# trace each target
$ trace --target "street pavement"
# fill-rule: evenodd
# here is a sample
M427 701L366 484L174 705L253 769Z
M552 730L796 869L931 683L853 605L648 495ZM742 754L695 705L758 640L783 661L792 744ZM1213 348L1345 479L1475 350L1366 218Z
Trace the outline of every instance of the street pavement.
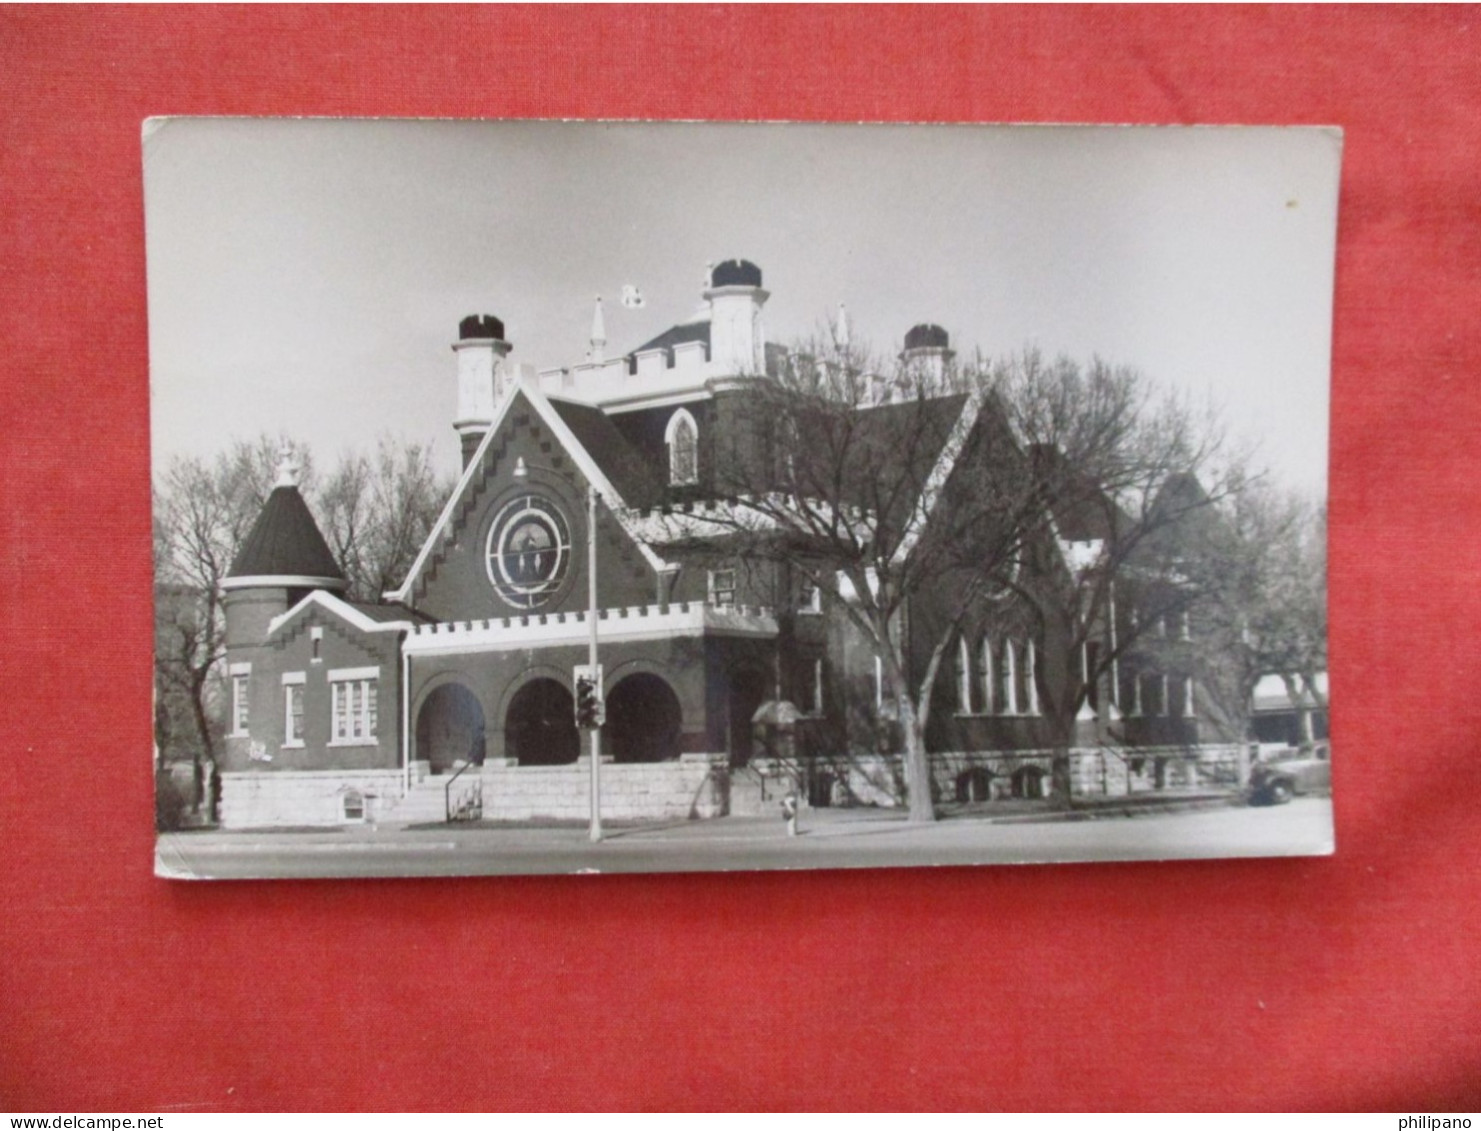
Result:
M817 868L849 868L1329 854L1333 849L1332 805L1329 798L1299 798L1287 805L1270 807L1228 805L1192 810L1161 810L1129 816L1114 812L1083 820L999 821L977 814L912 825L901 812L870 809L811 810L802 814L798 836L789 837L780 818L743 817L607 827L602 843L590 843L585 826L536 827L521 825L360 826L314 831L192 831L160 835L156 857L156 874L169 878L377 877L650 872Z

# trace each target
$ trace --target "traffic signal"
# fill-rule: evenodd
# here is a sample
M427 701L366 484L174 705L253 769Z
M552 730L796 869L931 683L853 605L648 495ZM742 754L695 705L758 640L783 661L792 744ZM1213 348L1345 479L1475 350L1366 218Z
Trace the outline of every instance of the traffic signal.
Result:
M596 729L604 723L604 714L598 681L590 676L584 675L577 678L576 683L575 709L577 726L582 729Z

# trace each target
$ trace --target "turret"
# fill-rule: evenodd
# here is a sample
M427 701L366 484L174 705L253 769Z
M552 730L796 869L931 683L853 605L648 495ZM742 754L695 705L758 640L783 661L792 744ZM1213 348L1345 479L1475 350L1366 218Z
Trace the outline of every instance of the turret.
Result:
M226 632L228 648L259 644L265 635L267 623L316 588L340 593L348 587L345 575L333 556L298 488L298 468L290 452L285 451L271 492L221 584L227 617Z
M733 259L716 264L710 272L709 285L703 296L710 305L710 361L715 370L726 375L758 375L764 372L765 335L761 311L769 295L762 287L762 274L759 267L747 260Z
M930 323L921 323L912 327L905 336L904 349L900 357L909 383L913 385L923 384L930 390L940 386L955 352L949 348L949 334L941 326Z
M513 347L504 337L504 323L492 314L468 315L459 323L459 340L451 346L458 358L458 407L453 426L459 432L464 467L470 461L484 435L492 424L494 409L512 376L504 362Z

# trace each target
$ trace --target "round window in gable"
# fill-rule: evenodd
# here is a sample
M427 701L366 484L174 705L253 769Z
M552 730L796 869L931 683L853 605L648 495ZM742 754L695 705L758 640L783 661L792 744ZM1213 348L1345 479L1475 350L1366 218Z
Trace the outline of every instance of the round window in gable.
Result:
M489 532L486 549L488 578L504 600L516 608L533 609L545 604L559 588L567 572L571 555L569 528L560 510L548 500L536 495L522 495L505 505L498 514Z

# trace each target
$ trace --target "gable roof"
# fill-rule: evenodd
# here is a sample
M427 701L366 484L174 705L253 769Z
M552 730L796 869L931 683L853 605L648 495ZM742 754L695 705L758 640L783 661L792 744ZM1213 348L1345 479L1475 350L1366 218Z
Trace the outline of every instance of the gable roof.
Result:
M663 485L641 454L599 408L579 402L551 399L551 406L583 447L607 476L629 507L643 509L660 504L664 496Z
M349 601L322 590L315 590L307 595L291 608L269 622L267 636L271 637L309 608L319 607L363 632L385 632L411 630L415 625L430 623L432 618L402 605L382 605Z
M225 588L236 588L278 582L343 589L348 583L296 486L280 485L273 489L237 554L223 582Z
M676 568L664 561L638 533L633 524L630 509L621 493L603 468L583 445L549 399L540 392L533 379L521 374L506 390L494 411L493 418L402 583L397 589L384 595L390 602L405 602L436 548L441 544L463 499L482 474L487 451L501 430L516 401L522 397L552 434L625 531L633 540L651 568L658 572L666 572Z

